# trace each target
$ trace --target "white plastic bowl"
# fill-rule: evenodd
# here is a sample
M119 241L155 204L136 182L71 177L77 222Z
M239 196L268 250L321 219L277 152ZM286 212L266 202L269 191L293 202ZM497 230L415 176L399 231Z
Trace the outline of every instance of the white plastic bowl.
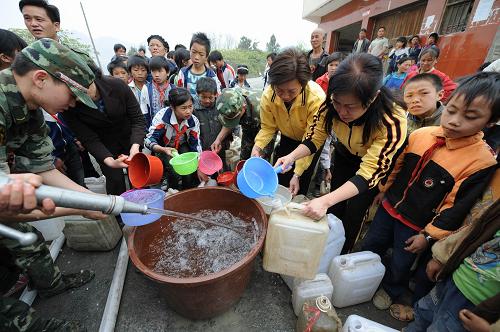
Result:
M256 198L256 199L263 208L266 214L269 215L276 209L280 208L290 202L292 198L290 191L285 187L279 184L274 197L267 196Z

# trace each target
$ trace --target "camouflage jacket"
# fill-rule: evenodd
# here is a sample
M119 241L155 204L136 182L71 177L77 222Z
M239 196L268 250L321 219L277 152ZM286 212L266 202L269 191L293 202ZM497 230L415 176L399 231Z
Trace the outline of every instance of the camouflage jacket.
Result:
M260 129L260 100L262 95L262 91L258 90L241 89L245 98L247 103L247 107L246 111L243 115L240 120L240 124L243 130L251 130Z
M45 122L41 109L33 110L28 110L26 103L18 88L11 69L6 69L0 72L0 170L9 174L9 167L7 161L8 154L12 152L15 155L12 167L13 172L28 172L37 173L54 169L52 152L54 148L51 140L48 134L49 130Z

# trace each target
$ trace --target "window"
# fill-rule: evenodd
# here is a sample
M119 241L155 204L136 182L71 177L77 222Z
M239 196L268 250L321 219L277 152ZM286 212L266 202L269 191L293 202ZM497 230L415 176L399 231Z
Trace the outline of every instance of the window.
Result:
M449 34L451 33L465 31L467 24L467 22L472 10L474 2L473 0L448 0L445 9L441 26L440 34Z

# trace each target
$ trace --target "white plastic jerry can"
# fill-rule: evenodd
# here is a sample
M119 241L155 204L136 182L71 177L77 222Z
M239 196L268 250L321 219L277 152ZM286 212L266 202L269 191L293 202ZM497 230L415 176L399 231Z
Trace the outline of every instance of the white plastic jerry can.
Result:
M37 221L29 222L32 226L42 233L45 241L52 241L56 239L63 234L63 230L65 226L65 220L61 217L55 217L57 218L46 219Z
M75 250L92 251L107 251L114 248L122 237L122 232L116 220L115 216L109 215L103 220L94 220L85 218L82 216L69 216L65 217L65 221L66 225L63 231L66 236L68 248L69 247Z
M272 213L269 220L264 252L263 266L266 271L307 279L313 279L316 275L328 235L329 229L326 216L318 222L306 216L296 209L301 207L301 204L289 203L286 208Z
M357 315L350 315L345 322L343 326L343 332L397 332L399 331L381 324Z
M380 256L369 251L359 252L335 257L331 263L328 275L332 281L334 289L332 297L332 304L336 307L340 308L365 302L371 300L381 281L385 272L385 268L381 261Z
M344 227L341 220L332 214L327 214L327 220L329 227L329 232L326 245L322 255L317 273L328 273L329 267L334 257L339 256L342 250L343 246L345 242L345 232Z
M292 295L292 303L295 315L298 316L301 310L303 305L306 301L310 299L314 299L320 296L326 296L330 301L333 291L333 286L331 281L327 274L322 273L317 275L314 279L310 280L306 280L298 278L294 278L294 283Z

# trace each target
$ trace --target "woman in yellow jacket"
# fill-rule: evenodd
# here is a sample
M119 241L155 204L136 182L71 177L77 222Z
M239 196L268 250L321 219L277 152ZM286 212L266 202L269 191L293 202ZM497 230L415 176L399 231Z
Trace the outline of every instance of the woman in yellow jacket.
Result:
M303 210L306 215L318 219L328 212L334 214L342 220L346 234L346 240L342 253L347 253L352 249L361 228L364 217L377 192L377 184L388 174L393 160L405 141L407 128L405 111L387 88L382 85L383 74L381 61L372 55L362 53L351 55L340 64L334 75L330 78L327 98L317 118L326 113L324 121L327 133L333 131L337 138L333 155L334 165L332 169L331 193L311 201ZM322 145L317 143L316 136L323 137L324 128L312 125L308 131L302 144L291 153L276 162L285 169L295 161L314 153Z
M323 115L319 116L319 109L326 97L321 87L310 79L311 74L305 54L292 48L284 51L277 55L268 72L270 86L266 88L261 98L260 110L261 128L255 139L255 144L252 150L252 156L262 156L264 149L278 130L281 134L280 144L276 149L274 155L278 158L288 154L300 145L305 138L308 126L312 132L316 126L321 128L311 140L318 145L322 145L326 139L326 132L323 127ZM290 190L294 195L298 192L300 182L300 193L306 194L315 166L320 154L321 148L310 156L297 161L293 168L293 172L278 175L279 183L286 186L290 185Z

